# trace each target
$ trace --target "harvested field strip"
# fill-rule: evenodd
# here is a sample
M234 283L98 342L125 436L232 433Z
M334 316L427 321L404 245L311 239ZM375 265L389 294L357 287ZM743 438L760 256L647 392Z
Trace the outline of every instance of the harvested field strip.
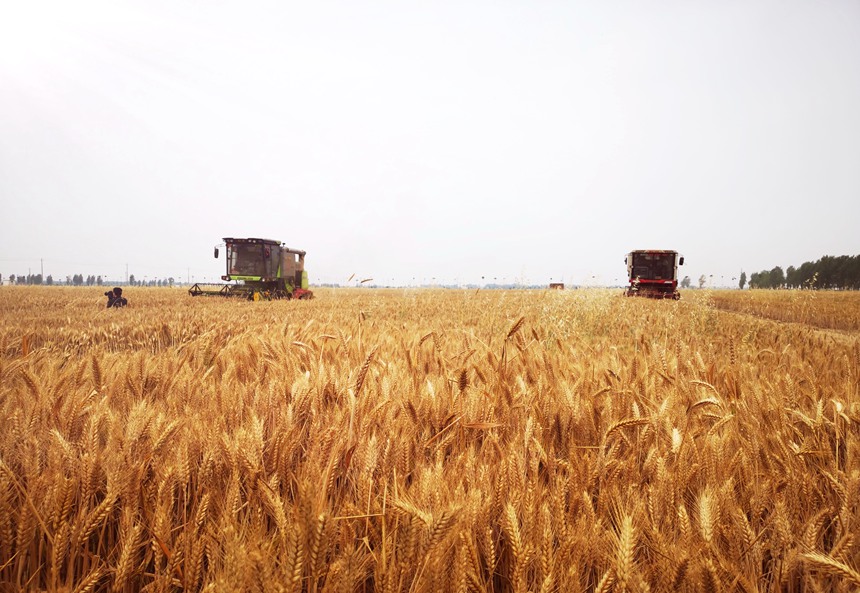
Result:
M758 290L754 291L709 291L708 296L715 307L777 321L800 323L808 326L856 333L860 332L860 299L855 291L829 291L795 290L789 291Z

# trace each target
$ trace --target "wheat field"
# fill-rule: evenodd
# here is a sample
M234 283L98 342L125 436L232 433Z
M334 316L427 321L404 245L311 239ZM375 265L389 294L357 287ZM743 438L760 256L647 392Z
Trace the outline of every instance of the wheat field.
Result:
M0 296L0 591L226 591L363 592L856 591L860 586L860 293L686 291L680 302L624 298L616 291L498 291L321 289L313 301L253 302L189 297L182 289L127 289L130 307L108 311L98 288L2 287Z

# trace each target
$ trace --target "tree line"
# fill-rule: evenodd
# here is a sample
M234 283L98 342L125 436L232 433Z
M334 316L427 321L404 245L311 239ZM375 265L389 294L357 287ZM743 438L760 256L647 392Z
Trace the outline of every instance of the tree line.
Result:
M78 286L103 286L109 284L117 284L135 286L166 287L172 287L175 283L175 279L171 277L164 279L140 280L136 279L134 275L130 275L127 282L120 282L105 280L100 276L90 275L85 277L81 274L75 274L71 276L66 276L65 280L57 279L55 280L52 275L47 275L44 279L42 274L12 275L7 276L10 284L21 285L55 285ZM0 274L0 283L1 285L4 277Z
M814 262L805 262L799 267L789 266L785 271L779 265L770 270L764 270L750 275L749 283L751 288L780 288L845 289L856 290L860 289L860 255L850 256L825 256Z

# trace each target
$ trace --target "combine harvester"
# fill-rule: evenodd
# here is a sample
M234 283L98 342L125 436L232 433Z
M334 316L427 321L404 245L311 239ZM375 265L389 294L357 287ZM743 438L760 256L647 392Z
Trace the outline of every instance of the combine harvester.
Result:
M234 284L214 284L196 283L189 290L190 296L217 296L245 298L249 300L295 299L308 299L313 297L313 293L308 289L308 277L304 265L305 251L287 248L279 241L255 238L223 238L226 249L226 273L221 279ZM215 259L219 257L219 249L216 245L214 252Z
M680 294L677 289L678 281L678 266L684 264L684 257L679 255L677 251L663 250L637 250L627 254L625 261L628 273L629 285L625 293L626 296L637 296L661 299L680 299Z

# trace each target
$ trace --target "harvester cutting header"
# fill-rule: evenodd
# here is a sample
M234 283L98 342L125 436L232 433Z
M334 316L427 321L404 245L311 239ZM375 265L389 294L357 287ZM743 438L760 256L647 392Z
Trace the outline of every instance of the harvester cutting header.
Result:
M684 264L684 258L675 251L665 250L638 250L627 253L626 260L629 282L629 286L625 292L626 296L641 296L662 299L667 298L680 299L680 294L677 289L678 281L677 276L678 266Z
M304 265L305 251L288 248L279 241L255 238L223 238L226 249L226 274L222 275L221 279L234 284L194 284L188 292L193 296L209 295L222 296L237 296L247 298L251 300L291 298L305 299L312 298L313 294L308 288L308 277ZM219 257L219 249L216 245L214 252L215 259Z

